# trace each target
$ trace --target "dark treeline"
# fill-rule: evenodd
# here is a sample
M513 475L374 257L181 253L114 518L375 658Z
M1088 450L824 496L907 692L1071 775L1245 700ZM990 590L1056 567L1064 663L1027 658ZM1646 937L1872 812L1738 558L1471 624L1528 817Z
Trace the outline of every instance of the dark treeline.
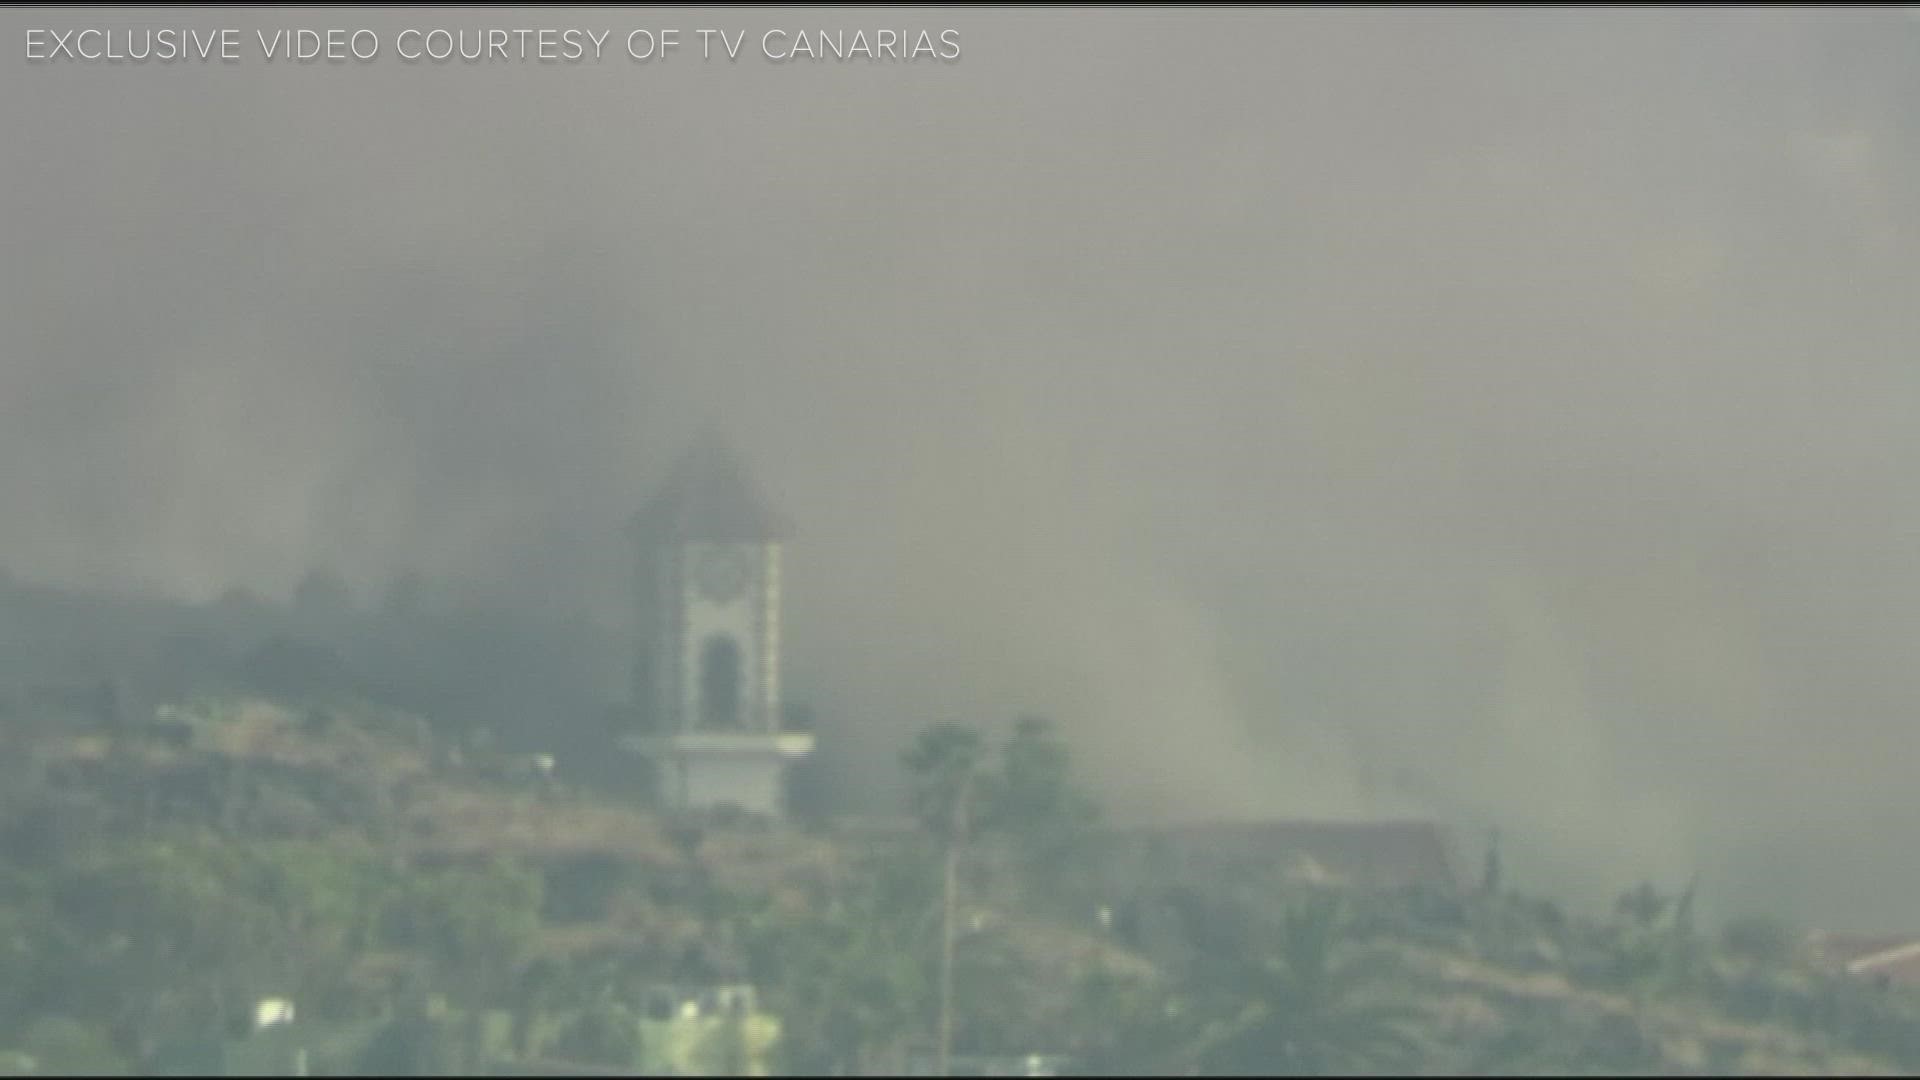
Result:
M617 636L584 620L544 617L411 572L362 597L337 574L321 567L306 575L281 599L236 586L211 603L195 604L130 592L85 591L0 580L0 713L91 716L101 709L104 694L127 716L150 716L155 705L212 689L241 690L295 697L345 692L420 715L447 735L483 730L504 747L555 753L579 770L601 763L611 703L619 698L621 665Z

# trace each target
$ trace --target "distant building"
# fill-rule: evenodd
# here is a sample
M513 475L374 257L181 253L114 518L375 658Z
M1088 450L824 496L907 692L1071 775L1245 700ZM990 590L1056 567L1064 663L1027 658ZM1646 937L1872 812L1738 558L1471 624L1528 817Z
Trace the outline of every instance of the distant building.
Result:
M711 434L696 442L674 467L663 489L634 518L636 610L632 696L642 728L623 743L655 764L661 800L673 809L703 810L731 806L753 813L778 816L784 812L786 766L813 751L813 734L781 730L781 553L788 526L760 497L738 456Z

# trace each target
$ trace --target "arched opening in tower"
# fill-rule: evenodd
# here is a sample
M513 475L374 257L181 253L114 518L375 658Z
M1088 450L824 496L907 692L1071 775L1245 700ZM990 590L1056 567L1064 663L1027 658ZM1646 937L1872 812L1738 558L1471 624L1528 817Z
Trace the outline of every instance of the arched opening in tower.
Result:
M701 663L701 723L704 728L720 730L736 729L741 726L742 667L740 648L731 636L716 633L703 644Z

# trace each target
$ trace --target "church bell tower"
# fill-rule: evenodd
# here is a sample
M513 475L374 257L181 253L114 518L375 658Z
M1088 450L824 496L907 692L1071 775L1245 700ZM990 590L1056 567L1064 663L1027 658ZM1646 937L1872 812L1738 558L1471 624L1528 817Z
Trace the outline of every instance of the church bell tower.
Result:
M780 583L782 543L790 532L785 520L766 506L737 456L715 434L697 440L675 465L662 489L633 520L636 590L632 696L641 727L624 745L654 761L664 803L675 809L710 809L730 805L754 813L777 816L783 814L785 766L813 750L811 734L781 731L780 666Z

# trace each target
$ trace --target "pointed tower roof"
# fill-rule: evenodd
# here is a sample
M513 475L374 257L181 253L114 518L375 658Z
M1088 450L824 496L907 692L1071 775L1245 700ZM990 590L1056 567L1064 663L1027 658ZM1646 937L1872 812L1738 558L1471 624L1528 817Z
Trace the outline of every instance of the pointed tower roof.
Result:
M644 505L633 521L636 531L655 537L680 541L755 542L783 539L791 532L789 522L764 500L740 457L714 429L706 429L689 446L670 471L660 491Z

